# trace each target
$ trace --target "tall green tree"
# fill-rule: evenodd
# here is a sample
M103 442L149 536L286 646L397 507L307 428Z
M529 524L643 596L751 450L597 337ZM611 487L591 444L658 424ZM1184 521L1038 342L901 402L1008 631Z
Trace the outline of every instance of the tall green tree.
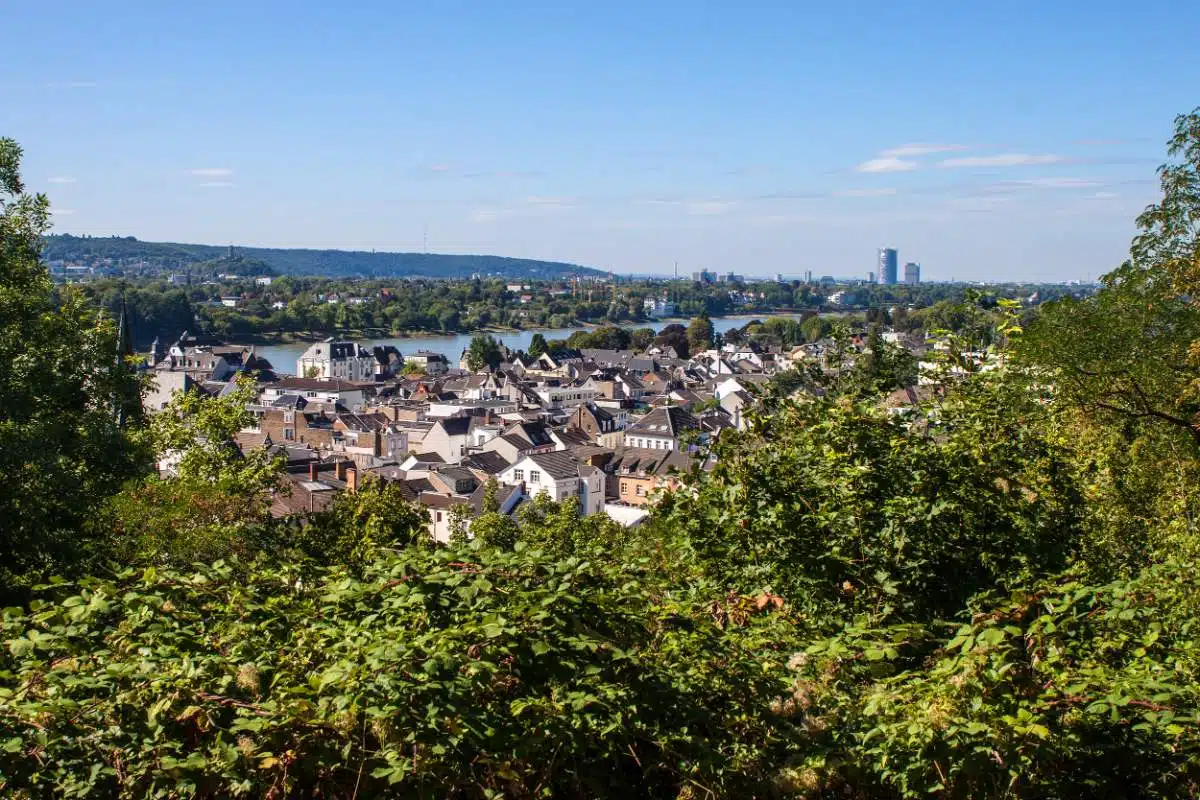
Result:
M468 347L467 354L468 368L475 372L484 369L494 370L501 363L503 356L500 344L493 336L484 334L473 337Z
M690 352L697 353L710 349L713 345L714 335L714 328L711 320L706 313L702 313L695 317L689 325L687 331L687 338Z
M56 300L48 271L39 257L42 236L50 227L50 205L46 196L27 194L20 176L21 149L12 139L0 139L0 362L6 366L0 373L0 472L6 479L0 498L0 586L12 591L55 572L70 571L97 555L107 545L102 537L90 538L80 533L80 524L91 508L149 465L146 452L117 423L123 418L136 425L138 388L134 373L122 357L116 320L86 306L80 294L66 287Z
M539 332L532 335L528 351L528 355L533 358L537 358L548 351L548 347L547 342L543 334Z

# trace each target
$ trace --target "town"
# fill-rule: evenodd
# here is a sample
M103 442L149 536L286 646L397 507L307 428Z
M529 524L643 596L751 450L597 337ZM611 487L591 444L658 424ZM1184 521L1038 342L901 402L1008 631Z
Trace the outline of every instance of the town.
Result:
M785 348L754 343L714 343L710 322L699 320L700 349L683 358L670 343L652 343L643 350L558 347L533 354L512 351L487 336L474 340L495 348L493 364L474 364L467 349L455 364L441 354L421 349L404 357L395 346L372 346L330 338L311 344L292 365L271 365L250 346L229 346L206 334L185 332L167 347L155 341L144 363L152 386L143 399L148 413L163 410L177 392L227 393L239 379L253 382L257 397L247 408L255 421L235 438L240 449L267 448L286 457L286 490L276 494L271 511L277 516L301 515L327 509L337 496L372 478L400 487L405 497L425 509L431 539L446 543L454 530L480 514L489 484L498 489L499 510L513 516L529 498L544 495L554 501L574 500L581 515L603 513L625 526L639 524L659 492L684 486L696 470L712 469L711 443L727 431L745 431L758 397L778 378L812 365L823 371L847 370L869 346L869 336L859 332L840 344L830 338ZM883 401L889 409L903 410L929 394L935 364L921 359L934 348L922 332L879 332L877 344L900 349L917 363L921 374L914 386L897 386ZM160 465L170 475L170 457Z

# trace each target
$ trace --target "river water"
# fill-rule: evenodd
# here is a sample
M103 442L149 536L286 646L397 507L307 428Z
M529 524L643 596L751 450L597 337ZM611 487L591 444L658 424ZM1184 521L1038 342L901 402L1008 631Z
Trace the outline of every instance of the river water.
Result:
M433 335L362 342L366 346L377 344L394 345L402 353L407 355L418 350L426 350L442 354L447 357L452 367L457 367L462 351L468 347L474 333L442 336ZM297 358L309 347L310 343L297 342L275 345L257 345L254 352L268 360L278 374L294 374ZM535 333L540 333L547 339L566 339L580 328L529 330L492 334L510 349L527 350ZM740 328L752 319L765 319L768 315L740 316L717 318L712 319L715 332L723 333L734 328ZM668 320L656 321L636 326L624 326L631 329L637 327L652 327L657 331L669 324L676 322L687 325L688 320ZM799 314L769 315L800 319Z

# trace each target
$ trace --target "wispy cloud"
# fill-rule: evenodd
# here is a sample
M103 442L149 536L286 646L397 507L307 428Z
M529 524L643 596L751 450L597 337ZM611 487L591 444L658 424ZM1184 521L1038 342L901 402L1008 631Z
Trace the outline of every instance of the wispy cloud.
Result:
M235 173L233 169L221 167L210 167L208 168L196 168L189 170L190 174L197 177L216 178L223 178L231 176Z
M856 171L864 173L888 173L912 171L918 169L919 165L917 161L907 160L892 156L882 156L861 163L856 167Z
M914 159L931 154L962 151L970 148L966 145L929 143L908 143L884 150L871 159L857 165L856 171L866 173L885 173L915 171L922 165Z
M47 179L47 183L52 184L71 184L76 182L76 178L68 176L54 176Z
M215 181L206 181L196 184L200 187L205 188L226 188L234 186L234 183L230 181L222 181L219 180Z
M943 159L935 165L940 168L948 168L1005 167L1043 165L1061 163L1067 160L1064 156L1052 154L1005 153L988 156L973 156Z
M969 149L967 145L953 144L910 143L883 151L880 155L884 157L903 158L910 158L939 153L963 151Z
M844 197L875 197L895 195L898 189L892 188L859 188L855 189L840 190L833 193L835 196Z

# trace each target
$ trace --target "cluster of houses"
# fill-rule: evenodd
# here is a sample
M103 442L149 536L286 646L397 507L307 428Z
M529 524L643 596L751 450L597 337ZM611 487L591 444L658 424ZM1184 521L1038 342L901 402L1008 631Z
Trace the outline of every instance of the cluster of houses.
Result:
M755 388L798 361L820 357L820 345L806 345L784 353L731 344L683 359L669 347L639 352L597 349L559 350L534 357L505 350L498 368L472 372L464 359L456 366L434 351L403 355L394 348L329 339L312 344L297 360L294 376L279 374L250 348L230 346L186 332L167 349L156 341L148 360L155 388L144 397L148 411L161 410L176 391L231 392L238 375L250 375L258 383L257 399L248 407L256 422L237 436L239 448L271 448L285 456L289 490L275 497L273 512L281 517L325 509L341 491L355 491L367 478L391 483L427 511L431 536L443 542L451 536L453 520L480 515L489 484L501 513L512 514L538 494L559 501L575 498L581 515L605 513L625 526L639 523L660 491L684 486L695 470L712 469L709 443L727 430L747 428L746 412L755 401Z

